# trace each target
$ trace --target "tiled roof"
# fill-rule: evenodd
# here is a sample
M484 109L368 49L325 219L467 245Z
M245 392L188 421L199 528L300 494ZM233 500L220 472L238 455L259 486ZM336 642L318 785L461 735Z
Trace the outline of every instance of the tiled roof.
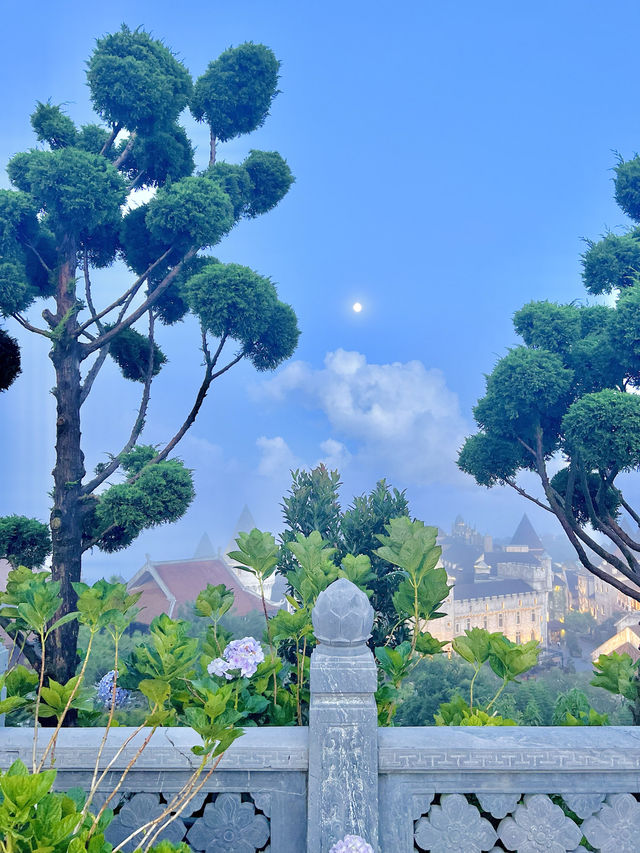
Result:
M502 579L498 580L491 580L474 583L455 584L453 591L454 600L487 598L493 596L502 596L531 593L534 592L533 588L523 580L519 579Z
M221 560L209 558L176 561L152 562L150 564L176 601L173 616L181 605L194 601L199 593L209 584L215 585L223 584L235 593L234 611L239 615L244 615L249 612L263 609L260 597L244 587L231 569ZM138 606L144 608L136 621L148 624L158 614L169 610L170 602L150 572L143 571L129 584L129 592L142 590L142 595ZM268 605L268 609L273 611L273 607Z
M530 549L543 551L544 547L533 527L526 513L522 518L514 534L510 544L516 546L528 546Z

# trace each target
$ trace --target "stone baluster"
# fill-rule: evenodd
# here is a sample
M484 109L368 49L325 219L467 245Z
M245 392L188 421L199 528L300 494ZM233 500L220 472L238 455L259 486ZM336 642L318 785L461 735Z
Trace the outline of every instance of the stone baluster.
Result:
M307 853L328 853L332 845L347 834L360 835L378 851L378 768L377 713L374 695L377 687L377 671L374 658L366 643L370 635L374 613L366 595L349 580L343 578L334 582L319 595L311 616L318 644L311 657L310 672L309 751Z

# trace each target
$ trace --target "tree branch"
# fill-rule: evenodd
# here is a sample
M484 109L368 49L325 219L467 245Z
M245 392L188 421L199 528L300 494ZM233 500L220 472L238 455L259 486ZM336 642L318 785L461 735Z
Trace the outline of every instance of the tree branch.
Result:
M532 502L541 508L552 514L554 514L552 509L528 493L523 489L515 483L516 482L507 478L504 482L512 488L519 494Z
M638 584L638 578L633 576L628 567L613 555L609 553L583 531L575 522L571 523L558 501L555 491L550 484L545 465L542 444L542 429L538 427L536 439L536 459L538 472L549 504L574 548L582 565L590 572L612 586L635 600L640 602L640 589L630 587L592 563L582 545L580 539L604 560L617 569L629 580L634 584Z
M172 268L162 281L149 295L145 301L126 318L120 322L104 335L100 336L94 343L84 346L82 358L84 359L94 351L107 343L121 331L134 323L153 306L159 297L169 286L177 275L185 262L195 255L197 250L194 246L186 253L181 261ZM139 286L149 273L171 250L170 249L146 271L137 284ZM121 298L116 305L122 302Z
M42 652L39 643L37 639L29 639L21 632L9 633L8 629L13 623L12 619L5 617L0 617L0 627L4 629L9 637L14 640L15 644L31 665L36 672L40 669Z
M241 352L223 368L215 373L212 372L213 365L207 367L203 381L197 395L195 403L181 427L160 453L152 460L148 464L156 464L165 459L182 438L192 425L196 418L203 403L211 383L217 378L228 370L242 359L245 354ZM139 474L129 480L128 482L135 482Z
M116 138L122 127L117 123L115 123L112 128L111 134L105 142L100 152L101 155L106 155Z
M33 245L29 243L24 243L34 254L42 266L48 274L52 274L53 270L48 266L44 260L41 255Z
M51 340L52 336L50 332L39 328L32 325L23 317L17 312L10 314L21 326L27 330L45 337Z
M130 154L136 139L137 134L136 131L132 131L130 135L126 145L124 149L114 162L113 164L117 170L122 164L123 164Z
M209 165L210 167L214 165L216 160L216 138L212 129L210 132L210 156Z
M111 459L107 466L81 489L81 495L86 495L91 493L114 472L120 465L120 459L133 448L144 427L150 394L150 390L153 378L154 358L154 314L149 310L149 358L145 378L144 387L137 416L133 426L128 440L119 453Z
M620 490L618 490L618 493L621 504L623 507L636 523L640 528L640 516L633 509L624 499Z
M135 295L138 290L151 273L162 261L166 259L172 250L170 247L165 253L152 264L145 271L122 296L108 306L83 324L77 328L76 334L80 334L87 328L113 310L129 300L129 305L131 300ZM96 340L102 341L102 336ZM136 319L144 313L144 310ZM98 348L97 345L94 349Z

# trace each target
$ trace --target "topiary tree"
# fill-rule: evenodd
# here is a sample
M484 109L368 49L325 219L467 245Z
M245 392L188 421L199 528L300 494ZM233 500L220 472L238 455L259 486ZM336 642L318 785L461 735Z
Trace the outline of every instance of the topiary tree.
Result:
M602 305L561 305L546 301L528 303L514 315L514 325L525 344L511 349L487 378L485 395L477 404L473 413L480 431L467 439L458 457L458 465L483 486L507 485L557 518L583 565L590 572L640 602L640 514L624 497L619 481L621 474L638 471L640 460L640 228L634 226L624 235L607 234L600 242L590 242L582 259L584 285L590 294L616 293L615 308ZM640 223L640 157L617 163L615 182L615 200L635 223ZM520 471L534 471L543 489L537 495L517 480ZM563 459L563 467L552 477L547 469L550 459Z
M371 492L356 496L349 507L343 513L339 502L340 474L321 464L309 471L297 470L292 472L292 486L282 503L285 526L281 536L281 550L278 568L285 577L299 566L295 557L286 545L295 541L298 534L308 536L314 531L319 532L326 543L336 550L336 558L339 563L348 555L366 555L370 562L371 576L367 583L375 613L372 643L384 643L398 618L392 599L403 577L396 566L376 553L380 546L379 536L384 535L391 519L409 515L409 505L404 492L389 486L384 479L379 481ZM400 641L408 636L406 628L400 624L395 631L395 640Z
M61 582L62 614L74 610L83 552L95 547L108 552L127 547L142 530L180 518L194 496L190 470L170 454L196 418L212 382L245 358L259 370L271 370L294 352L299 333L293 309L279 300L273 281L242 265L222 263L204 252L217 244L240 220L268 211L284 197L294 179L285 161L277 153L253 151L242 165L215 162L215 144L252 131L264 122L277 91L279 63L268 47L249 43L225 51L194 84L188 70L165 45L141 29L123 28L98 40L88 63L87 78L91 100L100 122L79 127L57 106L39 102L30 120L40 146L14 156L7 166L13 189L0 191L0 315L47 340L55 373L56 453L51 519L53 578ZM157 327L178 322L190 312L200 321L199 343L204 357L204 375L195 402L172 438L163 448L138 444L145 422L152 383L166 360L156 340ZM114 359L125 379L141 384L140 408L125 445L87 477L81 443L81 410L107 357ZM53 632L46 654L48 670L61 682L72 676L76 665L77 623L72 621ZM195 170L194 150L178 118L186 108L211 127L212 161L202 173ZM132 280L122 294L108 303L92 283L92 271L117 263L129 270ZM9 386L19 371L19 352L12 338L0 329L0 390ZM132 189L153 188L150 200L137 207L126 205ZM25 313L37 301L44 299L43 326ZM119 472L122 481L104 487Z

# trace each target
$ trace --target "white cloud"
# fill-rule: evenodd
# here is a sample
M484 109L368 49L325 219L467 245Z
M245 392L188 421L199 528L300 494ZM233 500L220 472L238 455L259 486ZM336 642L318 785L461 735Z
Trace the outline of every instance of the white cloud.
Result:
M262 454L257 470L259 474L268 477L280 476L284 472L288 473L292 468L297 468L299 463L284 439L280 436L270 438L263 436L257 439L256 443Z
M321 442L320 446L323 456L316 461L316 466L321 463L329 470L337 470L341 472L348 466L351 460L351 455L347 447L341 442L331 438Z
M324 368L316 369L304 362L293 362L261 386L261 394L275 401L300 402L310 408L323 410L334 433L322 448L327 457L347 461L353 452L354 463L372 468L377 475L391 477L403 484L421 484L457 480L459 475L455 463L457 452L469 428L461 417L458 396L449 389L441 371L427 368L418 360L405 363L369 364L363 354L339 349L326 355Z

